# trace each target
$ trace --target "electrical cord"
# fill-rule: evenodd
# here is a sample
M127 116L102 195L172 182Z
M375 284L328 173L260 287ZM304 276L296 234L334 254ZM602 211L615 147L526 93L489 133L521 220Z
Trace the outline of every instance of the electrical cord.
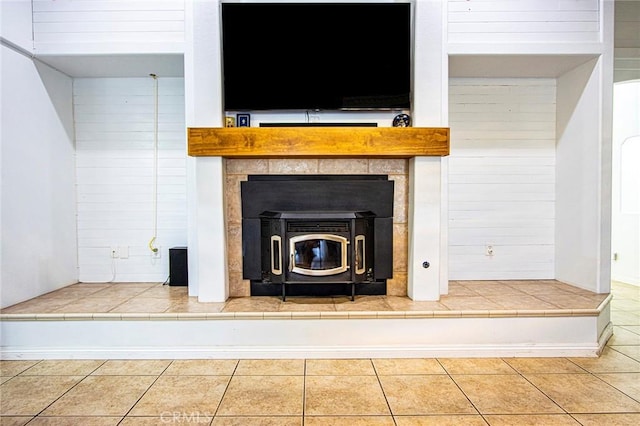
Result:
M117 273L117 265L116 261L117 259L113 256L112 252L111 259L111 263L110 267L112 276L110 280L97 282L98 283L102 284L106 284L115 282L116 277Z
M116 275L116 258L114 257L112 257L111 268L112 275L111 279L106 283L112 283L115 281Z
M153 168L153 209L154 213L153 224L153 235L148 244L149 249L154 253L158 253L158 249L154 244L157 238L158 206L157 197L158 199L158 84L157 75L153 73L149 75L154 79L154 145Z

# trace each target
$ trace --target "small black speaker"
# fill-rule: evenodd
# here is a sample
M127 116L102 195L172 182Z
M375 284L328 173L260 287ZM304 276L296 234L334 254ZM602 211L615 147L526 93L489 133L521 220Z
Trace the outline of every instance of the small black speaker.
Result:
M169 284L171 286L187 286L188 284L187 248L188 247L174 247L169 249L169 267L170 271Z

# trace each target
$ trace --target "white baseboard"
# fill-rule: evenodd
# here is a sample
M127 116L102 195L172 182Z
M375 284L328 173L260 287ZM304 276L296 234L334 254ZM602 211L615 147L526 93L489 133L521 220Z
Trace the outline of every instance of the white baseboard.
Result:
M1 359L180 359L215 358L224 359L293 358L367 358L466 357L595 357L601 352L613 330L608 317L589 316L488 318L361 319L329 320L308 319L294 320L188 320L164 321L2 321ZM609 316L607 308L600 316Z
M578 347L566 346L510 346L506 345L485 347L471 346L447 347L343 347L337 348L315 347L305 347L243 348L238 347L226 349L214 348L156 348L152 349L131 347L118 349L100 348L76 348L72 350L65 348L32 348L28 350L21 348L3 348L0 353L3 360L77 359L351 359L374 358L456 358L523 357L596 357L602 349L595 345Z

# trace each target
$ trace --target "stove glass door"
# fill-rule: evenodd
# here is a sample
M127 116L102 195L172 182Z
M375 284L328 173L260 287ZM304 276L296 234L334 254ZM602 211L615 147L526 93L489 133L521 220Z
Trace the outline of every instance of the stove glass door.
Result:
M348 239L338 235L326 234L307 234L290 237L289 241L290 245L289 271L303 275L314 276L327 276L341 273L347 271L349 268L347 260L347 251Z

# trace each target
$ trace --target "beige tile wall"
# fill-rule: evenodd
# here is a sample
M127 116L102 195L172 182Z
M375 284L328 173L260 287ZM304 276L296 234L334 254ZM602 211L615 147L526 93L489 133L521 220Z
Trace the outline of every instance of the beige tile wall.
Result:
M408 160L402 159L226 159L225 198L227 225L227 241L230 287L229 292L231 297L250 296L249 280L242 280L241 210L240 181L246 181L249 174L387 174L391 180L395 180L393 270L393 279L387 281L387 295L402 296L407 295L408 210Z

